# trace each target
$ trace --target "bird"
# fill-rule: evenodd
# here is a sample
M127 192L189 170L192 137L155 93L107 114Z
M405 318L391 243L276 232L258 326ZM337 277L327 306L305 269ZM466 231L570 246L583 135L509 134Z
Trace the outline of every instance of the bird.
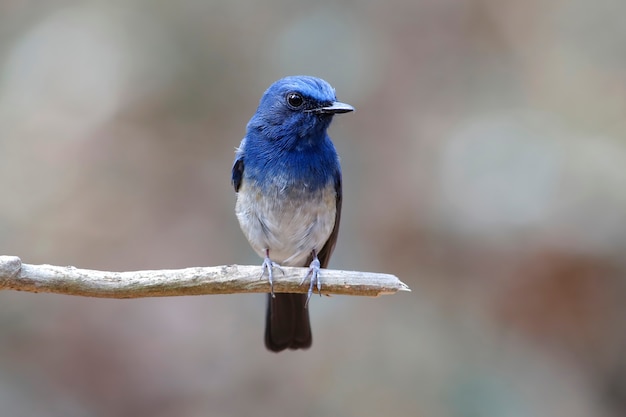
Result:
M256 111L247 124L245 136L236 150L232 171L232 184L237 195L235 210L240 227L254 251L263 259L261 275L267 274L271 291L268 295L264 341L267 349L274 352L309 348L313 342L307 305L315 288L321 294L320 268L326 268L336 244L340 223L342 200L342 174L338 154L327 132L334 115L355 111L351 105L337 101L335 90L329 83L319 78L301 75L285 77L273 83L262 96ZM274 293L274 269L281 271L281 266L309 267L303 282L310 277L308 294Z

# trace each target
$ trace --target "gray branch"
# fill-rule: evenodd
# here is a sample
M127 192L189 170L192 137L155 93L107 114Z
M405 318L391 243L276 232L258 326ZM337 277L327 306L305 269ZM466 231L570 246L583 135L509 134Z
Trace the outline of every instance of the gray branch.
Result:
M51 293L104 298L130 298L242 293L268 293L270 289L266 274L261 277L261 267L236 265L205 267L196 267L172 270L153 270L122 272L114 272L80 269L70 266L35 265L23 264L19 258L14 256L0 256L0 290L10 290ZM323 294L330 294L372 296L395 293L399 291L410 291L409 287L393 275L377 273L322 269L321 274ZM308 272L308 268L282 267L284 274L276 269L274 275L274 291L280 293L307 293L309 283L300 284Z

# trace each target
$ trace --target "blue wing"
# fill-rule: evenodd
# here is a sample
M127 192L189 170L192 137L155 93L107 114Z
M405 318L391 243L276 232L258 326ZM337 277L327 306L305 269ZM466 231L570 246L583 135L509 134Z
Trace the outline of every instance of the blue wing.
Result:
M232 169L232 174L231 181L236 193L238 192L242 181L244 169L244 160L243 156L245 143L246 139L244 138L241 142L239 148L237 148L235 158Z

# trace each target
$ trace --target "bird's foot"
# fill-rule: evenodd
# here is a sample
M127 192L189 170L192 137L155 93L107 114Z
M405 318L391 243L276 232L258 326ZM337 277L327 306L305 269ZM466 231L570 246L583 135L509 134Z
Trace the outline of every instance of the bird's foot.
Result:
M262 266L262 271L261 276L263 276L267 270L271 293L272 298L275 298L273 283L273 269L276 268L282 273L284 274L284 271L280 265L272 261L269 257L269 251L266 251L266 256L264 259Z
M310 284L309 289L307 293L307 299L305 303L305 308L307 308L310 299L313 292L315 287L316 288L321 297L321 286L322 288L320 277L321 267L320 262L315 253L314 258L309 266L309 270L307 274L303 279L300 284L301 286L310 276Z

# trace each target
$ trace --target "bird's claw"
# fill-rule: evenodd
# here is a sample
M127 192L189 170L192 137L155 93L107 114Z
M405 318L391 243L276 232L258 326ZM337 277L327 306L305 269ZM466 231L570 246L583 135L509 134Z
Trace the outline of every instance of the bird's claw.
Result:
M317 257L315 257L309 266L309 270L306 276L302 280L300 284L301 286L310 275L310 284L309 289L307 293L307 298L305 304L305 308L307 308L310 299L313 293L314 288L316 288L321 297L321 289L322 287L320 277L321 266L319 261Z
M266 256L264 259L262 266L262 270L261 277L267 272L270 286L270 292L273 299L275 297L273 283L273 269L276 268L284 275L284 271L280 265L274 262L268 257Z

